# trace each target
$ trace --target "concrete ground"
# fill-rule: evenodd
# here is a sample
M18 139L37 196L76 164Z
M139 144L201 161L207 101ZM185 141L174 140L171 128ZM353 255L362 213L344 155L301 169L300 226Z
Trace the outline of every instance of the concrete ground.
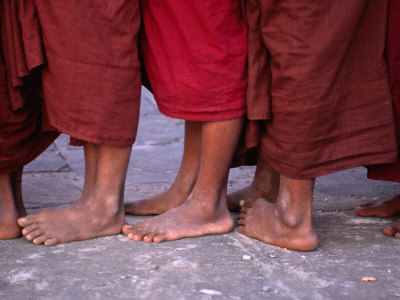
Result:
M381 228L399 219L362 218L355 215L353 208L372 199L385 199L400 193L400 184L367 180L365 168L357 168L318 178L316 186L314 205L314 225L320 237L320 246L316 251L308 253L288 251L247 238L236 231L220 236L211 236L154 244L130 241L123 234L51 247L36 246L23 239L0 241L0 299L276 299L400 299L400 240L384 236L381 232ZM137 141L134 147L128 173L126 189L126 202L134 201L165 190L172 182L178 169L183 146L183 121L170 119L160 114L150 94L146 91L143 96L141 117ZM62 135L48 150L26 167L23 179L23 194L29 213L66 206L78 198L82 190L84 168L82 148L68 146L68 137ZM229 190L233 191L247 185L251 180L255 167L242 167L230 170ZM127 216L127 223L133 223L146 218ZM376 281L363 282L362 277L375 277ZM243 259L246 254L250 259Z

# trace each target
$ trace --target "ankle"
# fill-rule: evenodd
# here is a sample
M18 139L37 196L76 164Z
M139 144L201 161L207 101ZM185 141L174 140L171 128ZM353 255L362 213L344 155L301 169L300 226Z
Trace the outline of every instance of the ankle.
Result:
M84 205L95 214L100 212L105 216L103 217L108 217L112 218L121 214L123 214L123 200L117 195L106 195L99 193L94 193L89 197L81 200L81 203Z
M182 176L178 175L175 179L173 183L170 188L170 190L180 194L185 194L187 197L191 193L195 185L197 177L196 174L185 174L185 176Z
M275 209L275 216L279 219L280 219L284 226L289 228L293 228L310 227L311 225L311 212L307 212L306 210L301 208L297 209L289 208L284 208L280 206L276 206Z
M185 203L185 204L193 207L192 209L196 211L200 215L204 217L210 218L219 218L223 215L228 214L230 215L229 211L227 207L227 202L226 195L222 197L219 193L212 191L195 192L190 195Z

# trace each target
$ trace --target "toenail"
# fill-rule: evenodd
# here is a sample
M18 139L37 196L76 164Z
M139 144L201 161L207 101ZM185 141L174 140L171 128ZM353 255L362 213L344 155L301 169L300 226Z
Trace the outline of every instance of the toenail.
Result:
M30 237L32 236L28 235L26 237L28 240L32 238Z

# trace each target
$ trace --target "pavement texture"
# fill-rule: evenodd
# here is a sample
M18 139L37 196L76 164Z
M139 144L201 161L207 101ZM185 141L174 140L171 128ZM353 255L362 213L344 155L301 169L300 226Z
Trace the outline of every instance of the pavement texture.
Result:
M384 236L380 229L399 219L360 218L354 212L354 207L373 199L386 199L400 193L400 184L367 180L365 168L357 168L317 178L313 210L314 226L320 237L320 246L316 251L307 253L281 249L246 237L234 230L228 234L153 244L129 241L123 234L51 247L36 246L23 239L0 241L0 299L400 299L400 240ZM167 118L160 114L150 93L144 91L142 98L142 109L137 141L134 146L128 172L126 191L126 203L138 200L163 191L172 183L178 170L183 147L184 121ZM81 148L68 146L68 137L63 135L38 158L26 166L23 181L23 195L29 213L36 213L42 210L64 207L78 199L82 190L84 175L83 152ZM229 190L233 191L250 184L254 171L254 167L241 167L230 170ZM135 223L147 217L127 216L127 223ZM375 281L362 281L362 277L375 277Z

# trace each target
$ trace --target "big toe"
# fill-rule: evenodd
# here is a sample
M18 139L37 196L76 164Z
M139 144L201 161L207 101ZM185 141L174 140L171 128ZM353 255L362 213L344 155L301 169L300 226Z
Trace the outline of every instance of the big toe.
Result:
M30 225L34 222L33 218L32 218L29 216L21 218L20 217L17 221L18 225L22 227L25 227Z
M356 208L355 211L357 215L365 217L373 216L374 214L374 212L371 208L370 210L370 206L360 206Z
M385 227L383 230L384 234L388 236L392 236L396 234L397 230L392 226L388 226L390 227Z
M123 225L122 230L122 232L126 235L128 235L133 229L134 228L130 225Z
M374 203L376 202L366 202L368 203L364 203L360 205L358 206L360 207L368 207L376 204Z

